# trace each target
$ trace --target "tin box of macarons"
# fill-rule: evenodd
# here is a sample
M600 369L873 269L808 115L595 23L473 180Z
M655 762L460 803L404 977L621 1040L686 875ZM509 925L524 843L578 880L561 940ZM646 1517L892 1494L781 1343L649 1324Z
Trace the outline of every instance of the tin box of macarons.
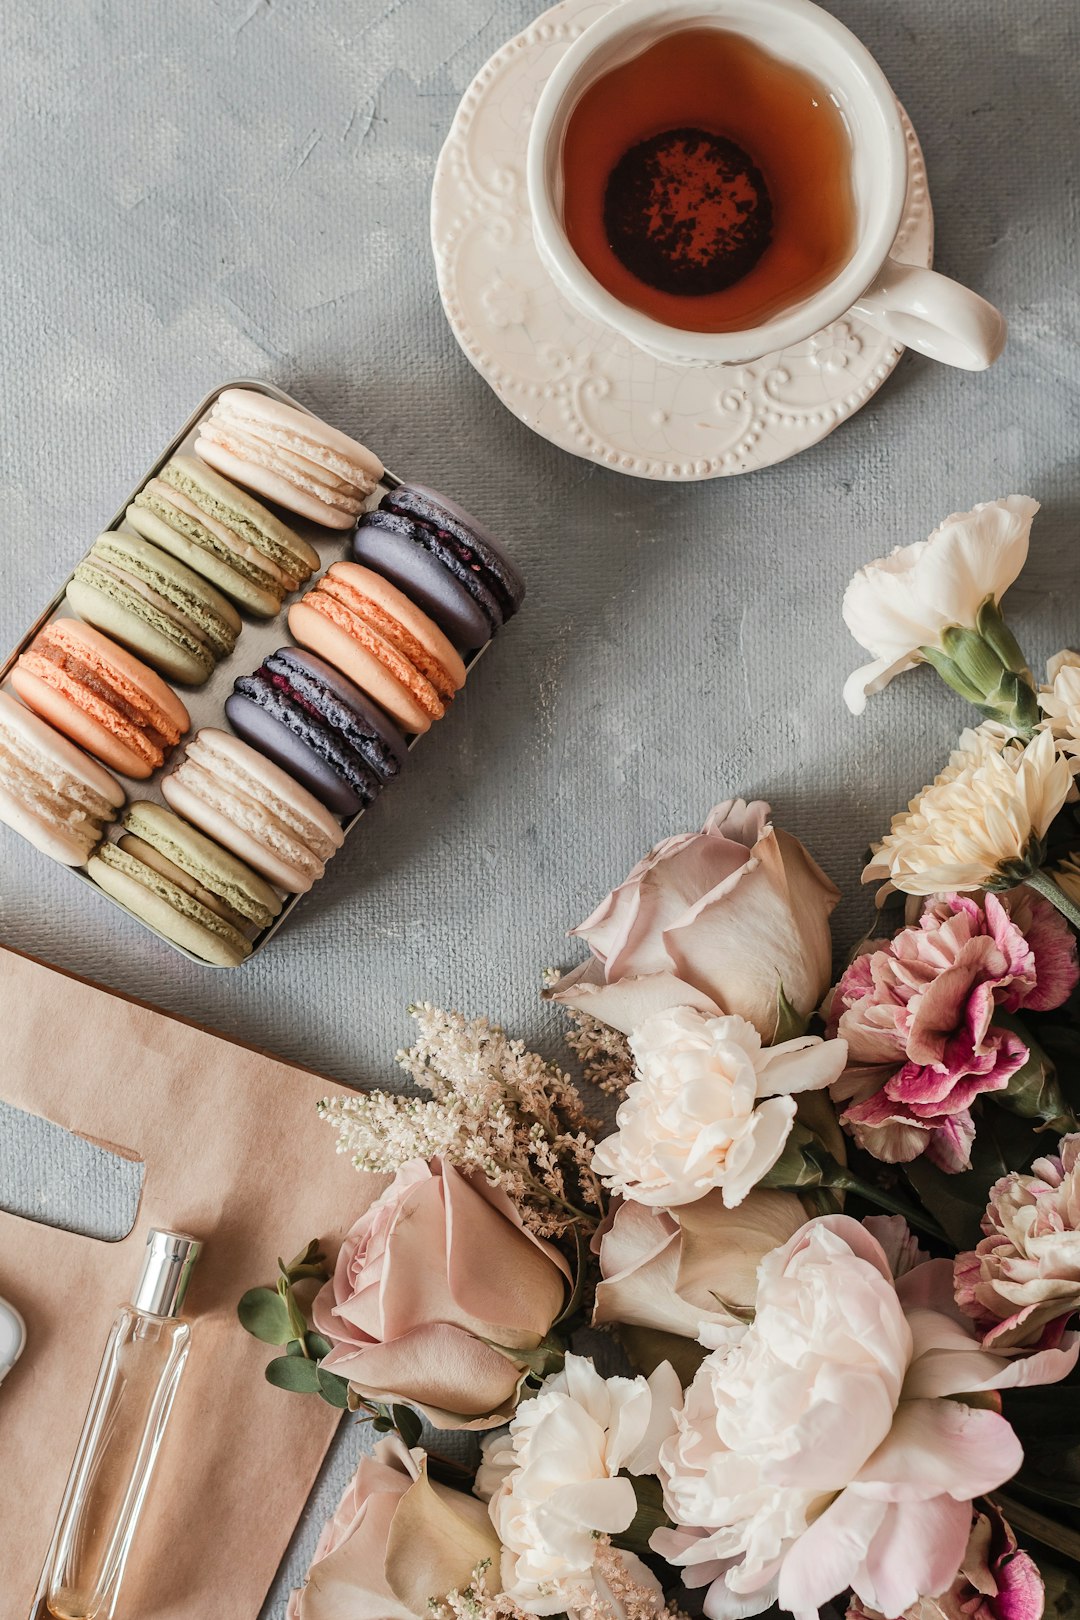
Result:
M265 945L300 898L313 890L365 811L383 792L408 793L410 748L436 723L443 724L481 652L520 607L525 587L507 549L460 501L388 471L379 452L269 384L242 382L215 389L137 484L107 527L86 536L65 584L0 667L0 840L19 835L124 913L133 951L143 948L146 928L196 963L237 968Z

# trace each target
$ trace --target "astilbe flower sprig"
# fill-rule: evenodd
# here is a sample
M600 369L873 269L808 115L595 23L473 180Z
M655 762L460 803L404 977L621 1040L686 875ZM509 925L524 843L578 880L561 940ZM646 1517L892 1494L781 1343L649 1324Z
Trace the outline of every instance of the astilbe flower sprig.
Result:
M629 1085L637 1078L635 1064L626 1035L577 1008L563 1007L568 1021L564 1033L565 1043L581 1065L582 1076L586 1083L608 1096L623 1097ZM547 968L542 976L545 989L553 988L562 976L557 969Z
M418 1028L415 1045L396 1054L398 1064L427 1098L376 1091L322 1100L318 1112L338 1130L338 1152L350 1154L357 1170L393 1175L411 1160L440 1156L465 1173L478 1172L515 1202L527 1227L540 1237L559 1237L575 1226L593 1229L604 1211L602 1189L591 1168L599 1124L589 1118L571 1077L485 1018L468 1019L425 1002L408 1009Z

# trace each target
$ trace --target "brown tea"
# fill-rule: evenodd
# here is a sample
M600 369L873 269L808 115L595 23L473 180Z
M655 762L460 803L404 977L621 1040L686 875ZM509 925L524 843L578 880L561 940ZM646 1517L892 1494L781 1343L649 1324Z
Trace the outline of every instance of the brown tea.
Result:
M671 327L701 332L725 332L757 326L829 284L850 258L857 236L849 135L838 105L813 77L739 34L701 26L672 33L598 79L582 95L568 121L563 148L564 224L570 243L593 276L620 301Z

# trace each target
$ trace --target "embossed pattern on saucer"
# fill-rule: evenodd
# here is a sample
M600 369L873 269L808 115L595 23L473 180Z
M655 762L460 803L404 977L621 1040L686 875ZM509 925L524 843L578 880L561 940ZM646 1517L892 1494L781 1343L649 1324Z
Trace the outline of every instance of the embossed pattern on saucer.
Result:
M816 444L865 404L892 372L904 350L853 316L846 316L801 344L746 366L682 368L659 362L574 310L552 283L534 245L526 195L525 154L532 111L555 62L583 30L618 0L563 0L499 50L480 71L463 98L438 161L432 193L431 233L440 293L451 328L467 357L511 411L538 434L570 452L629 475L663 481L694 481L762 469ZM933 219L920 143L906 115L904 122L910 156L908 196L893 252L907 262L930 265L933 251Z

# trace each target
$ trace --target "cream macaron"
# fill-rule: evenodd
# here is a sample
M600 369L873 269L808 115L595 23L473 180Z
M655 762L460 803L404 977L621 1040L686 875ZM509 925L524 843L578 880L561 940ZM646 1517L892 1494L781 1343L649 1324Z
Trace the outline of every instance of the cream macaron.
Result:
M389 581L357 563L334 563L320 581L289 609L288 626L295 640L336 667L390 715L407 733L422 734L445 713L447 704L465 683L466 668L460 655L430 618Z
M69 866L82 866L124 803L125 792L111 774L4 691L0 693L0 820L56 861Z
M331 813L289 775L239 739L215 728L204 728L188 743L184 758L162 782L161 792L172 809L274 884L291 893L306 893L324 872L326 863L343 843L343 830Z
M248 389L225 389L200 425L194 449L200 458L228 478L303 517L335 529L351 529L385 471L379 458L363 445L309 413Z

